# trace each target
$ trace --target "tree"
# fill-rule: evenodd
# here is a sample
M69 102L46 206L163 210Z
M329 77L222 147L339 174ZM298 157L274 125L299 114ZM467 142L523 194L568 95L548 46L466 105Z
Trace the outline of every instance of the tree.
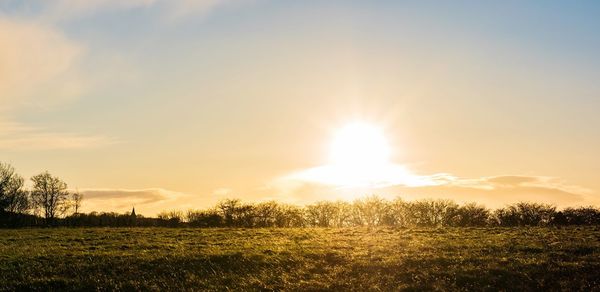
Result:
M277 216L280 212L280 207L278 203L274 201L270 201L268 202L264 202L254 205L255 221L255 225L258 227L271 227L275 226L275 221L276 223Z
M228 199L221 202L216 206L224 220L224 224L227 226L242 227L253 227L254 225L255 213L254 206L249 204L242 204L241 200L237 199Z
M600 210L590 206L589 207L567 208L562 211L557 213L552 223L558 225L595 225L600 224Z
M338 212L338 208L334 202L324 201L320 201L313 204L309 205L305 208L306 212L305 214L307 223L312 226L321 227L333 227L336 220L336 216Z
M485 226L490 219L490 210L483 206L475 203L469 203L459 207L456 211L457 216L453 220L452 225L457 226Z
M48 172L46 171L31 178L33 185L33 189L31 193L31 197L34 205L44 213L44 217L47 222L52 221L61 213L64 212L68 202L68 197L67 184L59 178L53 176Z
M29 201L27 192L24 188L24 180L21 176L17 174L12 166L8 164L0 162L0 211L3 211L15 213L23 213L29 209Z
M303 209L295 205L279 204L279 211L276 216L275 223L276 227L303 227L305 224L304 214Z
M546 225L552 222L556 212L556 208L553 206L548 204L524 202L520 202L515 204L509 205L501 209L497 209L494 213L494 221L501 226L531 226Z
M406 227L413 225L413 217L409 214L410 208L410 203L403 200L399 196L389 203L389 209L386 215L384 216L383 221L385 225L395 226Z
M78 214L79 209L81 208L81 204L83 199L83 194L78 191L71 193L71 197L72 205L74 209L74 214Z
M353 204L355 210L354 215L355 219L354 220L357 225L377 226L383 223L384 219L390 208L389 202L377 196L373 195L362 199L355 200Z
M217 227L222 225L223 219L219 213L216 209L210 209L208 210L189 210L186 215L187 222L192 226L197 227Z
M419 200L410 203L409 209L409 213L412 218L414 224L418 226L426 226L435 227L451 225L457 215L458 206L454 201L441 199L435 200L428 199L424 200Z

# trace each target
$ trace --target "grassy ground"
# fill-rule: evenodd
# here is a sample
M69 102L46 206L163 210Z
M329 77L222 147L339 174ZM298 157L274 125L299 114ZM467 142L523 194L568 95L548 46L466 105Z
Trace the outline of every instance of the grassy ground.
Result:
M179 290L385 290L598 290L600 286L600 227L575 228L469 228L423 229L360 228L342 229L209 229L115 228L0 230L0 290Z

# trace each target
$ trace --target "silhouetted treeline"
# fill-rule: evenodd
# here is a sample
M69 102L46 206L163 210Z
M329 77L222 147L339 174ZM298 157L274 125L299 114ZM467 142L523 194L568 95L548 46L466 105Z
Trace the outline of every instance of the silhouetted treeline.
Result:
M174 211L162 212L155 218L149 218L138 215L111 213L78 213L55 219L52 226L78 227L125 227L129 226L150 227L240 227L244 228L265 227L343 227L366 226L427 227L536 226L593 225L600 225L600 209L590 207L568 208L559 211L553 206L547 204L524 202L508 205L503 208L492 210L474 203L460 205L450 200L427 200L405 201L401 199L388 200L375 196L370 196L353 202L337 201L323 201L304 206L282 204L274 201L252 204L235 199L224 200L212 208L202 210ZM0 212L0 227L30 227L47 225L45 218L33 215L8 212Z
M387 200L376 196L372 196L350 202L342 201L323 201L304 206L284 204L273 201L253 204L245 203L237 199L223 200L212 208L201 210L176 211L162 212L155 218L146 218L136 214L98 213L94 212L87 214L79 213L83 198L80 193L68 191L67 184L60 179L44 172L31 178L34 187L28 190L24 188L24 179L15 172L13 167L0 161L0 227L68 226L75 227L119 227L124 226L201 227L333 227L373 226L421 227L472 226L551 226L574 225L600 225L600 210L592 207L567 208L559 211L552 205L527 202L521 202L493 210L474 203L460 205L450 200L428 200L406 201L401 199Z
M61 227L133 227L137 226L142 227L176 227L169 222L158 218L148 218L138 215L134 217L129 214L120 214L112 212L105 212L101 213L95 212L86 214L79 213L60 218L56 218L50 226ZM14 213L0 212L0 228L36 227L42 227L49 226L44 218L35 215Z
M206 227L338 227L371 226L426 227L526 226L585 225L600 225L600 209L592 207L569 208L559 211L553 205L525 202L512 204L500 209L492 210L474 203L460 205L450 200L428 200L405 201L399 198L390 201L376 196L370 196L353 202L339 201L322 201L302 207L278 203L273 201L255 204L244 203L239 200L225 200L210 209L196 211L192 210L185 213L175 211L159 213L159 218L189 226Z

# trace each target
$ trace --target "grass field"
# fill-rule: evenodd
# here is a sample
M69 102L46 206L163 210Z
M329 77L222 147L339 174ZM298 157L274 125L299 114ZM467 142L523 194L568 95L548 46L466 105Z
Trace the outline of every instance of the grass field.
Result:
M458 290L598 290L600 286L600 227L574 227L570 228L463 228L428 229L355 228L345 229L201 229L125 228L41 229L0 230L0 290L9 290L229 290Z

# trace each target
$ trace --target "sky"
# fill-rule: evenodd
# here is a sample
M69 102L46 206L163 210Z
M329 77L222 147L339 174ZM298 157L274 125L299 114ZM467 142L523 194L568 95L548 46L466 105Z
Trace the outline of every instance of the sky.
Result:
M227 197L253 202L275 200L302 205L321 200L352 200L368 194L408 199L447 198L462 202L478 202L493 208L523 200L566 206L600 205L600 57L600 4L596 1L425 1L159 0L0 0L0 160L11 164L26 178L47 170L66 181L71 189L85 193L83 211L128 211L134 206L139 214L152 215L162 210L206 208ZM350 125L364 125L372 131L362 136L338 139ZM351 149L365 140L375 141L385 141L364 151ZM362 163L376 158L381 161L376 166ZM386 146L386 156L374 155Z

